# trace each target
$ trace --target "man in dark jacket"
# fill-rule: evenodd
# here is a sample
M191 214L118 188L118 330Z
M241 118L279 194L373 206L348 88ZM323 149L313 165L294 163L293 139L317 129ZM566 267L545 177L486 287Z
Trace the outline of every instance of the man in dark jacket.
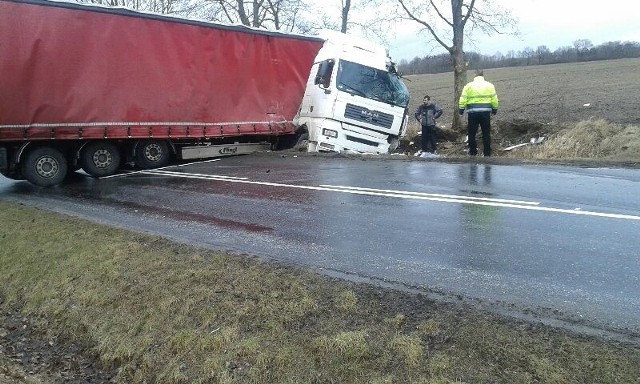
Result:
M436 149L436 119L440 117L443 112L441 108L434 103L431 102L429 95L424 95L423 104L419 106L415 113L415 117L420 123L422 127L422 144L421 148L424 153L435 153Z

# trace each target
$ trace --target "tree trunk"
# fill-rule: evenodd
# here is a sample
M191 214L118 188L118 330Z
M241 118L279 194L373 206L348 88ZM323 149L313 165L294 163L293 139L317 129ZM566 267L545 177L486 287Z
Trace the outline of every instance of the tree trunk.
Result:
M462 117L459 115L458 110L459 99L463 88L467 82L467 64L464 58L463 50L454 48L455 50L452 56L454 71L454 99L453 101L454 111L452 122L452 129L463 133L465 129Z
M244 8L244 4L243 0L237 0L237 9L239 18L242 24L247 26L251 26L251 23L246 13Z
M348 16L350 10L351 0L346 0L343 2L342 13L342 19L341 32L346 34L347 30Z
M463 88L467 81L467 64L465 61L463 46L464 48L464 34L465 20L463 19L462 10L463 0L452 0L453 42L453 46L448 50L451 56L454 73L454 100L453 106L454 110L452 122L452 130L460 132L464 132L464 126L461 117L458 112L458 108L459 98Z

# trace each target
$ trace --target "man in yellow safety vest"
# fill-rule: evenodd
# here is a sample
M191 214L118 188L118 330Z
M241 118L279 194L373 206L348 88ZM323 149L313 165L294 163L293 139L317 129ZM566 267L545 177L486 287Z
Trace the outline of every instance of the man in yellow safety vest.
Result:
M476 70L474 80L465 85L462 91L459 101L459 114L462 116L466 108L468 116L468 136L469 154L474 157L477 153L477 147L476 136L479 126L482 132L483 146L483 152L485 157L491 156L491 145L490 126L491 114L495 115L497 113L499 102L494 85L484 79L483 70Z

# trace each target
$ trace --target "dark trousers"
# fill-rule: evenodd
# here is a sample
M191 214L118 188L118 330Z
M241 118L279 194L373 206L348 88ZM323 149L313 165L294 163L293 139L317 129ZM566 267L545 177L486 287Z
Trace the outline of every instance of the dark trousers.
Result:
M436 130L435 126L426 125L422 125L422 151L431 152L435 152L436 148Z
M471 113L468 113L468 135L469 155L477 155L477 146L476 135L478 130L478 126L481 128L482 134L484 156L491 156L490 116L491 112L475 112Z

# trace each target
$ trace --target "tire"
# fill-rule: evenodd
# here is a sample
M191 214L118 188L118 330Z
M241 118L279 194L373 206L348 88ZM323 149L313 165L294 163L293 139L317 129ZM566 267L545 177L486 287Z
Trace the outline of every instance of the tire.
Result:
M400 139L399 138L395 136L391 136L389 142L389 153L393 153L398 148L400 143Z
M300 134L297 138L295 145L294 144L293 149L300 151L306 151L308 146L309 138L309 134L310 133L307 132Z
M35 185L43 187L48 187L59 184L65 179L68 169L68 165L65 156L57 149L45 146L36 148L28 152L21 164L21 173L25 179Z
M308 141L307 144L307 152L311 153L318 152L318 143L316 142Z
M149 169L162 167L168 165L170 161L169 147L165 141L159 141L151 140L149 141L141 141L137 144L135 153L136 165L142 169Z
M120 154L117 146L111 142L103 141L96 141L86 145L82 151L80 157L80 163L83 170L91 176L98 177L108 176L114 174L120 166Z

